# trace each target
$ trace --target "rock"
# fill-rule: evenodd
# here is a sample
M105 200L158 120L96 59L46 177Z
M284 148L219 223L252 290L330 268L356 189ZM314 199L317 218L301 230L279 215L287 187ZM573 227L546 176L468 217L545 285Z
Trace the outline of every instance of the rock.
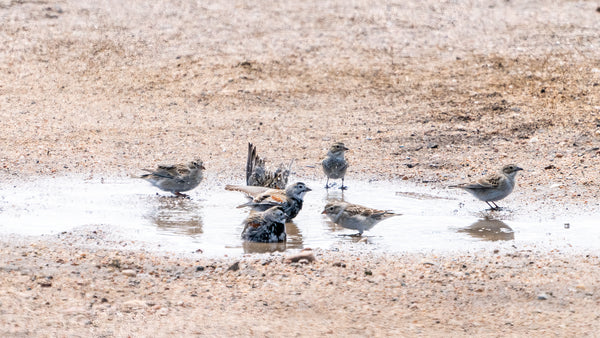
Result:
M332 265L336 267L339 267L346 268L346 264L341 262L334 262Z
M538 300L546 300L550 297L547 294L543 293L541 295L540 293L537 297Z
M122 274L129 277L134 277L138 274L137 273L135 270L131 269L125 269L121 271Z
M229 267L227 271L237 271L241 268L239 266L239 262L240 261L236 262Z
M145 301L141 300L130 300L122 303L122 307L124 311L128 311L136 309L141 309L146 307L147 305Z
M205 267L203 266L197 266L195 270L196 270L196 272L204 271L205 269Z
M290 256L285 259L285 262L289 264L290 263L298 262L303 259L304 259L308 262L313 262L315 259L314 254L313 256L312 249L304 249L299 253L295 255Z

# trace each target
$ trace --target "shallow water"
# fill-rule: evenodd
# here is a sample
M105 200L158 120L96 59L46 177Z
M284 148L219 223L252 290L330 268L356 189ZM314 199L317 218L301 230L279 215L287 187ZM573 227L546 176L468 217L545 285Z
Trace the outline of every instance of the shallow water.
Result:
M80 178L62 177L5 183L0 186L0 234L15 234L32 235L53 234L85 227L99 228L111 234L112 239L129 241L144 248L180 252L193 252L199 249L210 256L290 250L308 247L348 250L365 249L389 252L420 252L476 249L499 245L526 246L547 249L562 249L597 250L600 239L599 215L551 214L524 209L506 210L495 212L488 211L485 204L457 191L435 190L391 182L347 182L351 187L343 193L338 189L325 190L322 182L305 182L314 190L306 195L304 208L292 222L287 224L288 242L275 244L248 243L241 240L242 222L248 210L235 208L245 201L243 194L224 190L222 185L200 188L190 192L190 199L174 198L167 193L160 192L143 180L131 179L84 180ZM356 232L336 226L321 214L324 205L333 198L381 209L391 210L403 214L380 223L361 237L345 236ZM501 205L511 205L509 196Z

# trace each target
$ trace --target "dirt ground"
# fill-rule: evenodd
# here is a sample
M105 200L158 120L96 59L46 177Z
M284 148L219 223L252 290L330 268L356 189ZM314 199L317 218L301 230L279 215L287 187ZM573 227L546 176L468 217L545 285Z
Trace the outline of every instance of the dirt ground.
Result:
M0 1L0 165L0 180L25 179L51 175L130 176L156 164L202 158L207 168L207 182L242 182L247 141L257 144L260 154L275 164L295 159L296 178L322 178L319 161L332 141L343 141L351 148L348 180L401 180L441 187L476 177L511 161L526 169L519 178L520 195L531 204L576 205L597 209L600 184L600 13L596 1L271 1L206 3L187 1ZM243 257L238 271L226 271L234 259L209 260L111 248L101 233L73 232L58 238L2 238L1 255L0 333L13 336L155 336L178 335L275 336L456 335L527 335L590 336L599 331L599 262L596 254L527 251L462 253L454 255L379 255L318 251L313 264L282 264L283 257Z

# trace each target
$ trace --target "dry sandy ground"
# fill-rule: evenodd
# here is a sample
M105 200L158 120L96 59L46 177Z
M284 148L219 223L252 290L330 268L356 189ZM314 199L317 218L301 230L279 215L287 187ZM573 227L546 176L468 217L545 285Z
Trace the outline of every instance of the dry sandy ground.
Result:
M426 336L535 336L594 336L600 329L600 261L598 256L564 254L557 251L548 253L527 250L483 251L442 256L413 254L399 255L374 255L369 253L313 252L316 259L313 263L286 263L282 254L213 260L202 258L201 254L186 258L170 255L118 249L118 244L108 242L101 231L90 231L37 240L17 239L1 245L2 263L0 272L1 336L188 336L192 334L214 336L414 336L418 334ZM115 247L102 250L96 243ZM238 261L238 270L230 269Z
M520 178L521 197L533 204L576 205L597 209L600 184L600 15L595 1L224 1L218 2L166 1L0 1L0 158L2 179L83 173L92 176L137 174L138 168L201 157L208 168L208 180L241 181L247 141L257 144L262 155L274 163L296 158L295 176L314 179L322 175L316 163L333 140L342 140L351 148L348 180L401 179L440 187L494 170L501 163L514 162L527 169ZM238 272L226 272L231 261L179 258L91 246L84 240L101 234L65 234L66 239L3 239L1 260L0 331L9 335L160 336L172 334L245 335L449 335L593 335L599 331L599 265L597 256L551 252L483 252L442 256L356 256L350 253L318 252L316 262L306 265L285 265L278 256L265 266L262 258L245 257Z

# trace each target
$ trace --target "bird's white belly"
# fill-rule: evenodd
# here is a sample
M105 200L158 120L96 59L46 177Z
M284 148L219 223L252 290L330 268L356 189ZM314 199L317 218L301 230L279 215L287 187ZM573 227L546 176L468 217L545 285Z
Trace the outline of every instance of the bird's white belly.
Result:
M500 189L469 189L468 191L474 195L474 196L483 201L497 201L502 199L509 195L512 191L515 185L508 185Z
M361 215L356 215L349 217L340 217L338 224L343 227L349 229L356 230L360 232L371 229L375 223L373 220Z

